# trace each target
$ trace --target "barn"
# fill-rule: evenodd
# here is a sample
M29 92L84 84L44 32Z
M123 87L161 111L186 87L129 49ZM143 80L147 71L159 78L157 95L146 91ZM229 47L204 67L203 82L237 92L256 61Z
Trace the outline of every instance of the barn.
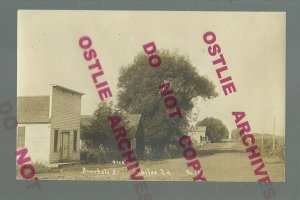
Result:
M60 163L74 161L79 161L80 157L80 144L79 146L80 138L80 124L81 102L81 97L85 94L57 85L51 85L51 96L21 96L17 97L17 118L18 122L17 133L17 149L25 147L27 148L32 161L45 164Z

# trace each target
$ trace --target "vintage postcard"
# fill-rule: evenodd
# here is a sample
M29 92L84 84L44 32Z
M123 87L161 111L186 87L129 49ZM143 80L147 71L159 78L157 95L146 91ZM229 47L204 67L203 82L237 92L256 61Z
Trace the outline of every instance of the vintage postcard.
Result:
M221 12L175 11L104 11L46 10L18 10L17 62L17 102L16 173L17 179L123 181L133 180L166 181L194 181L251 182L285 182L285 96L286 42L286 12Z

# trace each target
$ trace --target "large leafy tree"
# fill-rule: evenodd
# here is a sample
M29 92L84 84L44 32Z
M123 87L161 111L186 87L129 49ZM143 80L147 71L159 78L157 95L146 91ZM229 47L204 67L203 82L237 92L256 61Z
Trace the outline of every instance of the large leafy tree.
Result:
M121 68L118 86L119 90L118 99L118 107L119 107L130 113L142 113L140 125L144 128L138 132L136 136L137 142L137 154L140 155L143 153L145 144L150 145L157 156L161 153L164 147L168 144L176 142L176 137L182 134L180 128L187 125L186 115L190 112L193 107L193 98L200 97L207 99L217 96L214 84L206 78L199 75L194 67L186 56L180 55L176 52L171 52L168 50L161 50L158 52L162 62L160 67L156 68L149 67L148 58L144 53L139 53L134 59L133 63L127 66ZM167 81L171 82L171 87L177 100L177 104L182 113L182 118L175 120L170 118L168 114L176 110L169 110L164 107L163 100L160 89L157 87Z
M206 134L211 142L216 143L214 142L219 142L223 139L228 138L229 132L227 128L222 122L221 120L213 118L205 118L205 119L197 123L196 126L206 126Z

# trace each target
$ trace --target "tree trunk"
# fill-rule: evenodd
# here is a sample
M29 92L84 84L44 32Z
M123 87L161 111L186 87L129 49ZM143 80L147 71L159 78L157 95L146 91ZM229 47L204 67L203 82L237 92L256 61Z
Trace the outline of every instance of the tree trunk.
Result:
M139 159L144 158L145 144L145 135L144 124L145 116L144 112L142 112L139 124L138 125L138 129L137 127L135 138L136 136L136 154L138 158Z
M97 164L100 164L100 146L99 144L97 151Z

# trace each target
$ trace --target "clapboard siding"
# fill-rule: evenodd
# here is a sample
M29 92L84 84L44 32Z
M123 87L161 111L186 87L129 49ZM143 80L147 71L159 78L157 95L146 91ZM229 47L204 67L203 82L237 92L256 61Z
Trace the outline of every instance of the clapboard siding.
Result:
M50 142L51 140L50 153L50 161L51 163L55 162L59 162L61 160L61 156L62 150L61 151L62 140L61 135L62 131L68 131L70 135L69 154L69 160L79 160L79 151L80 129L80 123L81 101L81 95L63 89L58 87L52 87L51 110L51 135ZM59 130L58 147L58 152L54 152L54 134L55 130ZM77 132L77 147L78 147L76 152L73 151L73 136L74 136L73 132L75 129Z
M44 123L46 124L24 124L20 125L23 127L24 125L25 129L25 147L27 147L32 162L36 162L49 163L49 159L50 139L50 124Z

